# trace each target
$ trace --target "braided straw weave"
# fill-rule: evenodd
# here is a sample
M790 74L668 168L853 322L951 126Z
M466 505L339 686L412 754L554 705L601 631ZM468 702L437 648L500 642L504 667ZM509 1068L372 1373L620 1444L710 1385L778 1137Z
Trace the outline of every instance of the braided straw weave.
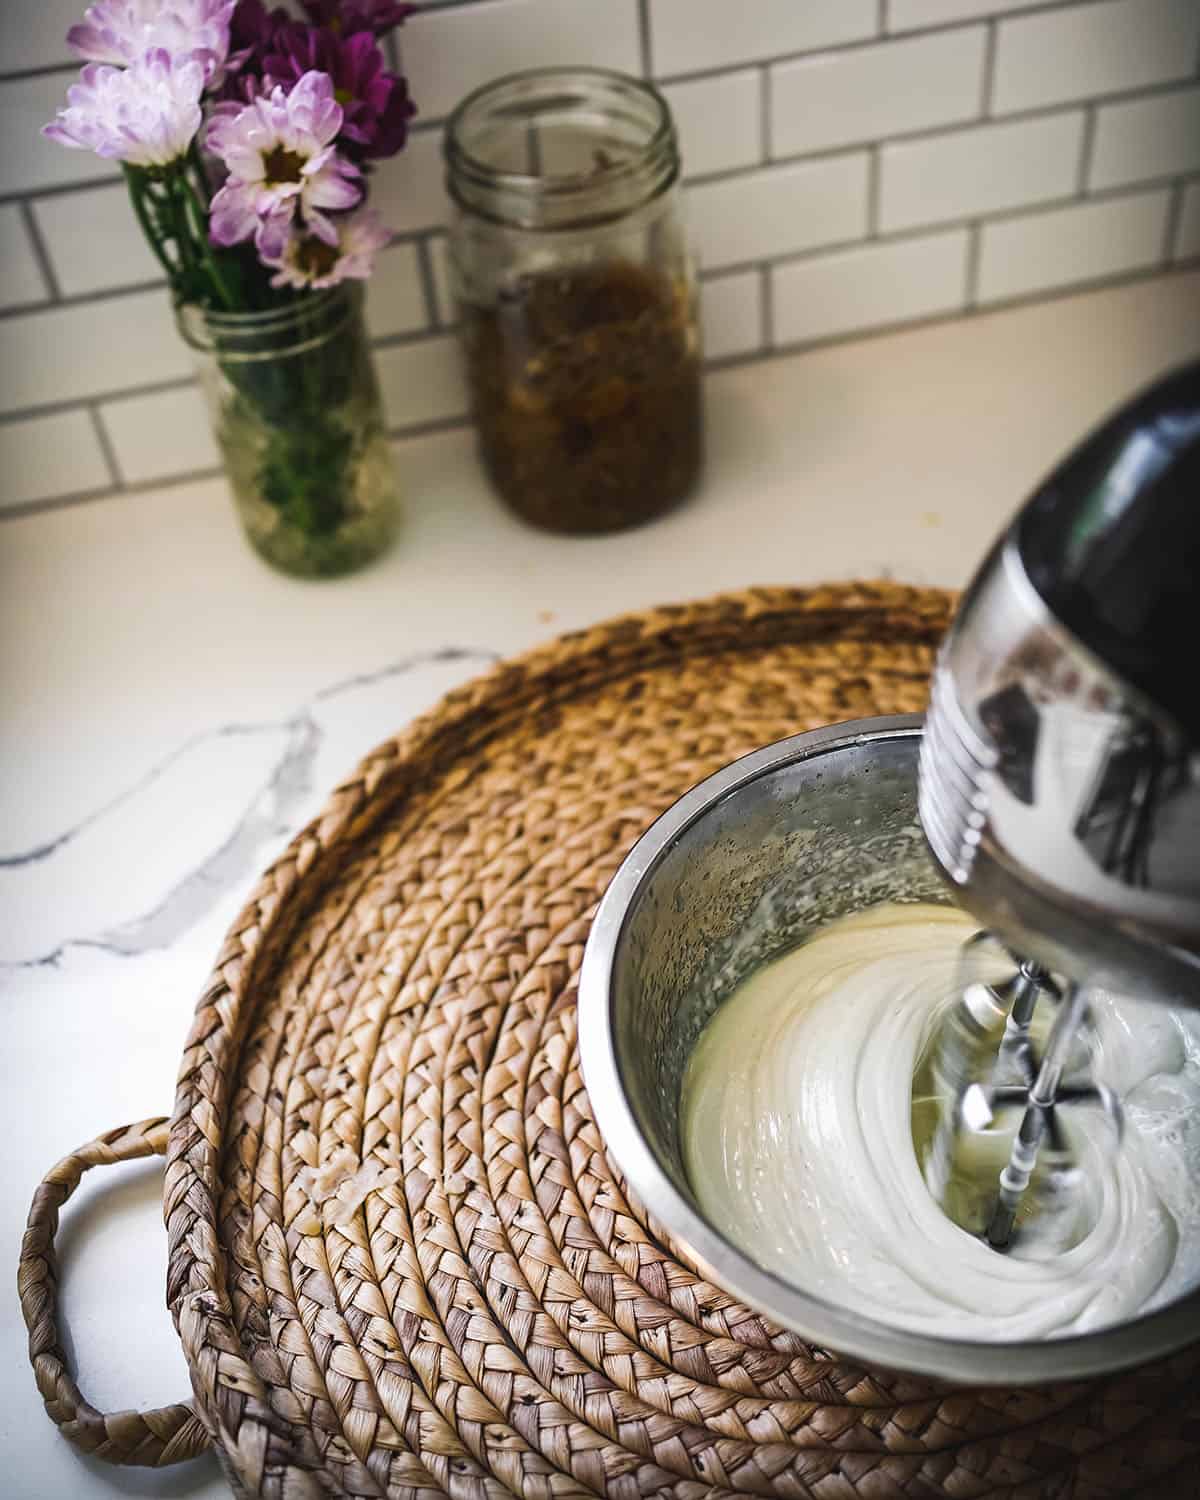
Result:
M676 1497L767 1496L875 1500L899 1498L1191 1496L1200 1442L1197 1353L1105 1380L1034 1390L961 1390L850 1364L769 1323L702 1278L664 1239L607 1163L580 1079L573 1004L590 916L620 860L647 825L690 785L751 748L834 719L918 710L951 600L940 591L859 584L804 592L767 590L638 615L563 639L464 688L365 761L263 879L223 949L187 1044L170 1132L165 1197L170 1253L168 1296L191 1368L197 1410L237 1493L290 1500L320 1497ZM42 1327L39 1378L52 1416L81 1424L53 1336L53 1227L36 1206L21 1275L30 1328ZM188 1410L82 1421L84 1436L147 1463L190 1445ZM160 1143L151 1121L132 1135L147 1150Z

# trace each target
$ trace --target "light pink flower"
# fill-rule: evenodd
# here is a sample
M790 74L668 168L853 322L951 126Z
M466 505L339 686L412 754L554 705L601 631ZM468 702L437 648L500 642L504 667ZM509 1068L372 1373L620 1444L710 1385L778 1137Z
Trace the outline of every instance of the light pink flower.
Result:
M83 22L70 28L66 42L77 55L88 61L129 66L153 50L164 49L177 61L195 60L203 67L206 84L218 85L230 43L230 22L237 0L98 0L86 10Z
M203 66L195 60L174 60L164 49L154 49L126 70L92 63L82 69L79 82L68 88L67 107L59 111L56 120L43 128L43 135L71 148L91 150L102 157L118 159L139 167L164 166L185 155L201 126L200 100L205 83Z
M373 271L375 256L391 239L391 232L381 225L375 213L367 208L336 220L337 243L332 245L308 232L302 226L292 225L279 255L267 263L279 267L270 284L275 287L323 289L348 279L367 279Z
M338 245L338 231L322 210L344 211L362 199L359 169L337 153L334 143L342 124L343 112L335 97L329 75L310 70L287 93L281 86L241 108L222 106L215 110L206 135L206 149L223 161L229 177L212 201L211 237L219 245L232 245L253 236L262 258L276 260L282 256L289 226L299 212L308 231L332 246Z

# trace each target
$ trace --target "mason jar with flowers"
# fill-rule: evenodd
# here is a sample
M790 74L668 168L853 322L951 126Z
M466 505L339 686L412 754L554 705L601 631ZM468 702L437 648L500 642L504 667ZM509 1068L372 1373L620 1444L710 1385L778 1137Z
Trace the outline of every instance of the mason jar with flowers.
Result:
M66 40L86 64L46 136L122 163L133 211L167 278L181 334L193 350L239 514L251 543L272 565L299 576L333 575L361 567L388 547L397 523L396 481L362 314L362 286L390 235L366 204L373 165L403 148L413 110L405 79L388 67L380 42L412 9L389 0L303 0L303 20L254 0L96 0Z

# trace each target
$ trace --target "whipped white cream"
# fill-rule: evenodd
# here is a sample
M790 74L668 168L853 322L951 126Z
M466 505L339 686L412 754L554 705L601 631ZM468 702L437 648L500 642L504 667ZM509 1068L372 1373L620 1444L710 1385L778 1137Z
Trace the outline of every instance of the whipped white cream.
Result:
M1200 1281L1200 1013L1179 1014L1103 994L1093 994L1094 1071L1124 1098L1127 1125L1121 1147L1101 1110L1072 1108L1069 1134L1087 1185L1083 1233L1067 1250L1052 1251L1035 1235L1020 1237L1008 1253L1000 1254L947 1218L926 1188L912 1139L913 1072L943 1009L954 997L960 947L974 925L956 910L929 905L883 905L832 924L807 943L753 975L721 1006L699 1039L686 1073L681 1104L685 1166L700 1205L715 1226L762 1265L809 1293L898 1327L956 1338L1002 1341L1061 1335L1115 1323L1172 1300Z

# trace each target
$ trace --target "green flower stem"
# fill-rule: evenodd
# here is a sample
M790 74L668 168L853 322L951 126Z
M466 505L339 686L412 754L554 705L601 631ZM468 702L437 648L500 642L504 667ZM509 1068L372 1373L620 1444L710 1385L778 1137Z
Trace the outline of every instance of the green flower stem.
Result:
M179 177L184 204L185 214L189 215L201 264L208 275L217 296L228 310L237 310L237 303L212 250L208 233L207 212L185 167Z
M188 280L186 294L187 300L193 300L197 293L197 280L201 267L187 215L186 202L179 192L179 173L172 169L165 177L166 203L169 210L173 236Z
M174 287L180 275L181 268L173 264L166 252L165 245L158 226L153 222L147 207L146 198L148 183L144 175L127 164L122 164L133 209L144 236Z

